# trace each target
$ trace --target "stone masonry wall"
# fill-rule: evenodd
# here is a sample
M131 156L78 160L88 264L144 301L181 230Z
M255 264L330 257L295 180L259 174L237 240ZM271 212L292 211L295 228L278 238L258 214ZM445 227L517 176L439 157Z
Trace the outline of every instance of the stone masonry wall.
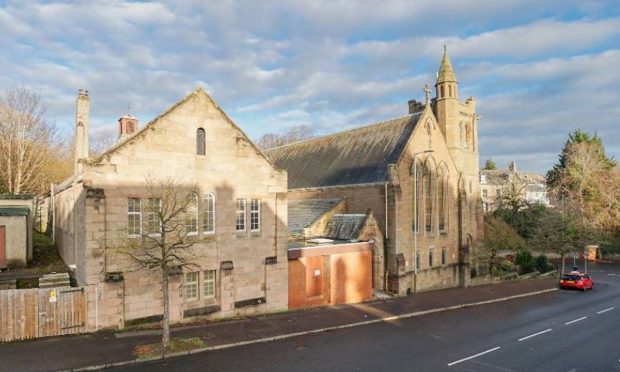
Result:
M286 309L288 300L286 244L287 230L286 174L275 170L260 152L203 91L198 90L170 109L155 122L115 150L96 161L85 161L83 180L85 191L66 202L57 226L61 237L65 260L77 263L80 274L78 284L87 286L88 328L123 327L127 322L162 315L161 278L143 271L131 272L127 260L119 256L112 248L127 238L127 210L129 197L146 198L146 181L158 182L171 179L180 184L196 186L201 196L212 192L215 196L215 234L195 248L198 253L194 260L201 279L205 270L216 270L216 298L205 298L201 295L193 302L185 298L185 278L183 274L170 277L171 321L185 321L201 314L214 318L252 314ZM78 216L68 213L72 204L75 209L83 208L82 241L74 252L70 249L76 236L75 223L68 222ZM235 202L237 198L246 199L246 231L235 231ZM254 198L260 200L260 231L249 231L250 200ZM206 133L206 155L196 155L196 130L202 127ZM122 272L124 280L120 282L106 282L106 273ZM232 261L233 270L222 270L222 263ZM198 291L202 291L204 283L200 282Z

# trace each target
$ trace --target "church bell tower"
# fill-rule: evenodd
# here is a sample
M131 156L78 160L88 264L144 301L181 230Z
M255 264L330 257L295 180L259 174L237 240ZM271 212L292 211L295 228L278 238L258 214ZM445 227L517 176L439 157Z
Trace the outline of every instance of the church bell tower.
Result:
M435 85L436 91L436 108L435 112L439 126L446 139L449 148L453 148L459 145L459 128L457 128L459 119L458 83L448 55L446 46L444 46L444 53L437 76Z

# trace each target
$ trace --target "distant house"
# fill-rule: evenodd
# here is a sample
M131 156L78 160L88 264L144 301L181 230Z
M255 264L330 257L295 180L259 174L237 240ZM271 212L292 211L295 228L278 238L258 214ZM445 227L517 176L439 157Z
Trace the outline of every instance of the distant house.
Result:
M550 204L545 182L545 176L537 173L523 171L518 169L515 161L512 161L507 169L485 170L480 170L480 187L484 213L495 211L500 205L503 198L512 192L516 192L519 197L531 204L541 204L547 206Z
M32 237L33 233L33 196L29 195L0 194L0 269L4 269L11 266L26 266L28 261L32 259L33 253Z

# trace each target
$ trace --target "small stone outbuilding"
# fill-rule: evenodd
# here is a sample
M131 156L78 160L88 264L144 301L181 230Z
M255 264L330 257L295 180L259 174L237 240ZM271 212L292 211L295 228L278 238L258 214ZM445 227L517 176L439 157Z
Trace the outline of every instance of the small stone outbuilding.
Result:
M12 266L26 266L27 262L32 259L33 252L32 243L33 213L33 197L29 195L0 194L0 270Z

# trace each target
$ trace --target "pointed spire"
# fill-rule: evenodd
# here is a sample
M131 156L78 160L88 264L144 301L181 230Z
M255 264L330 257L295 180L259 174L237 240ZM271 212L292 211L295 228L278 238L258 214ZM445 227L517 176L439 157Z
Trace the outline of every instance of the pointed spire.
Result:
M456 82L457 80L447 53L447 48L444 44L444 52L441 64L438 73L436 84L447 82Z

